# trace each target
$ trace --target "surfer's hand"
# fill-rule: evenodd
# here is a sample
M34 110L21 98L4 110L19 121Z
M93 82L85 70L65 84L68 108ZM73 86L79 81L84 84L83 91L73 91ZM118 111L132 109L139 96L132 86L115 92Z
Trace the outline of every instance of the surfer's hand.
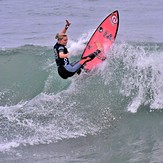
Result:
M69 27L71 23L67 20L66 21L66 26Z

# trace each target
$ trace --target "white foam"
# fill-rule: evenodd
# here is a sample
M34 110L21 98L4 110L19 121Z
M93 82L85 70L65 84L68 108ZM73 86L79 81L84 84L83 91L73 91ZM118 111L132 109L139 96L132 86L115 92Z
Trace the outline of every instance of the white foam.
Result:
M3 143L0 144L0 151L4 152L9 150L13 148L20 147L18 146L22 145L48 144L52 142L56 142L63 139L76 138L80 136L86 136L88 133L93 134L98 131L98 127L90 122L89 123L89 119L83 119L81 115L77 113L76 108L77 110L76 101L70 100L73 93L75 93L75 85L66 90L55 94L49 95L42 93L34 98L27 102L23 102L14 106L10 106L0 107L2 117L6 119L9 123L9 127L14 128L18 131L17 133L11 132L11 138ZM17 136L20 139L16 139ZM2 138L2 142L5 140ZM3 133L8 132L7 130ZM9 135L10 137L10 132Z
M91 36L92 32L87 32L89 33L85 33L76 41L75 41L71 39L69 41L68 45L68 49L70 53L70 56L79 56L80 54L80 57L83 51L86 46L86 44Z
M20 144L16 142L12 141L11 142L5 143L1 143L0 146L0 152L2 152L9 151L11 148L15 148L19 146Z
M163 79L163 53L160 49L159 45L151 44L141 44L137 45L134 43L128 43L124 42L122 43L118 43L113 45L110 51L106 55L107 59L98 67L98 71L102 76L106 85L109 85L112 81L117 82L117 88L121 94L125 97L130 98L130 102L128 103L127 110L133 113L137 112L141 105L149 105L151 109L163 109ZM119 87L118 83L121 83L120 88ZM116 76L113 74L117 74Z
M142 105L147 105L147 104L153 109L162 109L163 107L163 99L161 98L163 94L163 63L162 65L163 59L163 53L153 46L149 44L150 45L141 45L133 46L130 44L124 44L121 48L120 46L118 57L121 57L124 66L123 70L125 75L123 76L122 83L121 91L124 95L128 96L133 97L131 102L128 107L128 111L135 112L137 112L137 109Z

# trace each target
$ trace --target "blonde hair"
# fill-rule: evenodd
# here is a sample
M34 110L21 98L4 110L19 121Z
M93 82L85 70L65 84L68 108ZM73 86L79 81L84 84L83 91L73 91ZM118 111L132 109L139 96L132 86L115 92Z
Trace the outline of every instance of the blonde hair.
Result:
M65 37L66 37L68 36L64 33L57 33L55 37L55 39L60 40L61 40Z

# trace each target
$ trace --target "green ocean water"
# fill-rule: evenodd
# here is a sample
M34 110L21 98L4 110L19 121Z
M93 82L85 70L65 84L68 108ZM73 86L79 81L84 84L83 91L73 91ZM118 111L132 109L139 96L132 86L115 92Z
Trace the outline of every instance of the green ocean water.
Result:
M156 156L162 151L162 147L160 143L162 138L162 110L163 106L162 95L162 63L163 43L156 43L116 42L109 53L107 55L107 59L98 67L91 72L87 73L83 71L81 75L77 75L70 79L66 80L60 79L57 73L52 50L48 47L28 45L11 49L1 50L0 55L0 72L1 76L0 91L0 124L1 134L0 141L1 161L10 160L17 162L22 162L22 160L37 162L65 162L66 160L80 162L90 162L94 160L94 162L116 162L130 160L130 162L148 162L148 160L162 159L162 156ZM72 57L72 60L77 60L81 55ZM43 161L44 157L49 159Z

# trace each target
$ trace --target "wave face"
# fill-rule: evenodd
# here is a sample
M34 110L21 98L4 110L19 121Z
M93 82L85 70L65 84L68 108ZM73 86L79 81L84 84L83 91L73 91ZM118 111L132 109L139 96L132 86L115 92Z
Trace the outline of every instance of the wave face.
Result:
M23 145L46 144L65 139L75 138L88 135L95 135L102 132L104 129L108 129L115 120L119 118L122 112L127 111L134 113L141 109L148 108L150 111L153 110L163 109L163 67L162 63L163 59L163 43L150 43L130 42L126 43L120 42L116 42L110 51L107 55L107 59L100 65L88 74L83 71L80 76L75 76L67 80L62 80L57 73L52 50L51 48L31 45L27 45L11 49L4 49L0 51L0 128L3 129L0 139L0 151L3 152ZM85 43L80 40L77 43L70 41L70 51L74 54L71 61L79 59Z

